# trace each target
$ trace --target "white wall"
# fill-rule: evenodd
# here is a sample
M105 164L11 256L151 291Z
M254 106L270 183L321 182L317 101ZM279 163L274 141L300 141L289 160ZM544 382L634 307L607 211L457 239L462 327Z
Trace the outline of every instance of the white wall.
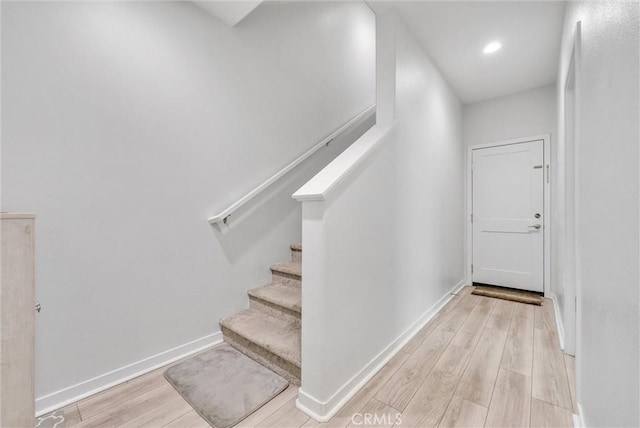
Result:
M2 4L2 210L37 213L37 295L44 309L38 316L37 345L37 397L54 395L38 402L42 409L179 353L218 339L218 319L248 306L246 290L269 281L269 264L288 259L288 244L300 240L300 207L289 195L358 135L339 140L243 212L233 218L234 230L220 235L208 225L207 218L228 205L375 101L375 26L373 13L362 3L263 4L239 25L231 29L188 2L16 2ZM122 370L118 369L160 353L159 357Z
M351 177L346 177L326 200L305 201L303 207L303 245L305 253L303 258L302 317L302 376L299 397L302 409L318 420L327 420L340 404L380 361L374 358L408 326L401 318L415 314L406 314L394 303L406 289L397 279L396 256L396 236L394 200L396 170L392 141L382 141L380 146L358 169ZM370 134L366 134L349 148L358 148ZM378 144L378 137L368 138L368 143ZM378 124L368 132L377 131Z
M582 29L582 48L578 76L579 80L577 109L578 121L576 206L578 321L579 330L576 357L578 384L578 400L586 426L636 427L640 425L639 404L639 336L640 332L639 289L639 142L639 12L637 2L571 2L567 8L558 76L559 88L564 88L571 52L576 22L580 21ZM561 148L564 134L564 94L561 90L558 95L558 119Z
M350 395L381 367L406 340L421 327L450 296L450 292L463 280L462 192L463 165L462 106L450 87L420 47L400 17L392 9L391 17L378 15L378 31L391 38L390 52L378 47L378 54L391 55L393 70L378 70L396 81L389 100L388 82L378 81L378 108L390 115L394 113L387 103L394 104L397 123L388 134L384 133L390 121L377 125L295 194L303 201L303 244L305 248L302 310L302 382L298 406L319 420L330 417Z
M465 150L463 140L463 110L460 102L447 82L421 47L401 19L396 32L396 60L396 114L399 121L397 135L390 141L396 147L397 159L396 213L397 233L396 248L399 260L396 282L407 289L394 295L398 327L407 326L463 279L464 271L463 198L463 186Z
M467 146L536 135L552 134L552 142L555 137L556 129L556 88L554 84L520 92L502 97L465 105L463 115L463 127L464 141Z

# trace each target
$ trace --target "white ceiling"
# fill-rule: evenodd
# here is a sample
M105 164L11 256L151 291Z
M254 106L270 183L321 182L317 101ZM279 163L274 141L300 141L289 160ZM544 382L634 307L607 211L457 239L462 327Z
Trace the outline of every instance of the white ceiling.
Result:
M402 0L388 1L368 0L368 4L378 13L390 7L396 7L429 56L441 71L463 103L468 104L554 83L556 79L565 6L565 1L452 1L406 1ZM235 25L260 4L263 0L225 1L215 0L193 1L199 6L231 26ZM502 49L490 55L481 52L489 42L498 40L502 43Z
M235 26L260 4L263 0L251 0L233 1L229 0L225 1L221 0L194 0L193 3L222 21L229 26Z
M449 82L463 103L467 104L554 83L556 79L565 2L545 1L508 2L504 1L489 2L479 1L473 2L431 1L413 2L397 1L392 3L398 10L427 53ZM502 42L502 49L490 55L483 54L482 50L490 42L496 40Z

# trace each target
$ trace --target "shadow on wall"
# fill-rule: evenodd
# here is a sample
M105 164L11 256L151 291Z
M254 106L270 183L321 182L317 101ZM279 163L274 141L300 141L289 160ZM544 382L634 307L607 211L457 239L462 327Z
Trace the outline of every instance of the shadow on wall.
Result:
M241 208L230 216L226 228L221 229L211 224L211 229L219 243L227 261L233 264L243 256L252 246L254 242L258 241L269 231L293 216L297 225L297 235L301 241L301 204L293 199L291 195L327 165L375 124L375 115L347 130L331 142L329 146L321 149ZM290 155L291 159L283 160L283 167L299 155ZM235 201L224 201L225 205L233 203Z

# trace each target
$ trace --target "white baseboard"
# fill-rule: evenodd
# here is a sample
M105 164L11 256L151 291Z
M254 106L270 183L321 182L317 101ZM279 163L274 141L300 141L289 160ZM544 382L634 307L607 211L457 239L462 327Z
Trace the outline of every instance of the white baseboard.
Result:
M342 407L417 333L421 330L448 301L466 284L463 279L426 311L414 323L377 355L341 387L326 401L321 401L307 393L300 387L296 404L297 408L319 422L325 422L331 419L335 414Z
M579 403L577 404L578 410L578 414L572 414L573 424L574 428L586 428L586 425L583 416L584 415L582 407Z
M457 294L460 290L466 286L467 282L464 280L462 280L451 289L449 293L452 294ZM445 297L447 296L443 296L443 298Z
M551 292L548 297L552 300L553 304L556 323L558 334L559 343L562 350L564 351L565 347L564 343L565 335L563 323L560 314L556 294Z
M54 392L36 399L36 416L40 416L97 393L117 385L183 358L201 351L222 341L222 332L212 334L162 352L139 361Z

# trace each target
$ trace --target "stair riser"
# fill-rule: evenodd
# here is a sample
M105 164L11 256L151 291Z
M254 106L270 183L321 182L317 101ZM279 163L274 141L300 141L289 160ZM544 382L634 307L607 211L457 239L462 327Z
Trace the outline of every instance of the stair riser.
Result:
M262 311L272 316L276 317L295 323L295 325L300 326L301 314L284 307L275 304L270 302L267 302L249 295L250 303L250 308Z
M289 285L300 287L301 285L301 277L296 275L292 275L282 272L272 271L272 281Z
M224 327L221 327L223 335L224 341L251 358L282 376L294 385L300 385L300 367L297 366L285 360L266 349L252 342Z
M291 250L291 256L292 254L291 261L294 262L302 262L302 251L295 250Z

